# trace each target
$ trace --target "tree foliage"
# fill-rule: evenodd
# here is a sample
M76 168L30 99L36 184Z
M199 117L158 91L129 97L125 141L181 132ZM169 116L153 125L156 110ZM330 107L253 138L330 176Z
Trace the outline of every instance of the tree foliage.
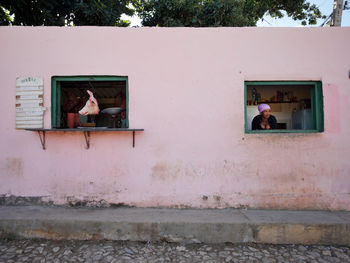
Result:
M196 27L238 26L255 26L258 20L262 18L267 14L276 18L282 18L284 12L295 20L301 20L303 25L310 24L316 24L318 18L324 18L319 9L314 5L312 5L304 0L171 0L139 0L135 5L137 11L142 20L142 25L147 26L160 26L171 27L175 26Z
M117 26L128 26L129 22L120 19L122 14L132 15L135 9L142 20L142 25L147 26L160 26L171 27L175 26L196 27L241 26L255 26L258 20L262 18L267 14L277 18L283 17L284 13L296 20L300 20L304 24L316 24L318 18L325 18L317 7L309 3L305 0L0 0L0 25L32 25L36 26L45 25L49 26L80 25ZM129 7L132 3L134 8Z
M6 25L10 24L11 20L11 19L8 13L0 6L0 26L2 25Z
M317 23L317 19L324 19L326 18L315 4L311 4L304 0L266 0L262 1L256 0L254 2L257 7L257 16L260 20L266 13L273 17L277 18L281 18L284 16L282 11L285 11L289 17L293 18L295 20L301 20L303 25L313 25Z
M58 26L71 25L78 25L119 26L128 26L128 23L120 19L120 16L124 13L128 15L132 15L134 10L128 7L130 0L47 0L0 0L0 9L4 10L5 9L9 11L11 17L14 14L14 18L11 24L16 25L29 25L38 26L43 25L50 26L54 25ZM0 19L5 24L10 24L9 20L4 19L0 10Z

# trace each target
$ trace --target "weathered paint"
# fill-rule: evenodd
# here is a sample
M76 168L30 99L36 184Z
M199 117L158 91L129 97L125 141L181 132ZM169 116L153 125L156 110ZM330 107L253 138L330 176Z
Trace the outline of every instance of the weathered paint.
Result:
M40 196L45 200L60 204L83 201L91 201L139 206L198 207L233 207L350 210L350 138L349 106L350 102L350 82L348 74L350 67L350 28L212 28L208 29L174 28L117 28L85 27L65 28L49 27L0 27L0 70L2 122L0 126L0 195L17 196ZM144 128L145 132L136 133L136 148L132 147L131 133L91 133L90 149L86 150L83 134L75 132L46 134L46 150L42 150L38 135L32 132L15 129L15 94L17 77L40 76L44 77L44 106L49 108L44 114L44 128L51 128L51 76L102 75L127 76L129 81L129 128ZM305 134L244 134L244 81L279 81L322 81L324 100L324 132Z

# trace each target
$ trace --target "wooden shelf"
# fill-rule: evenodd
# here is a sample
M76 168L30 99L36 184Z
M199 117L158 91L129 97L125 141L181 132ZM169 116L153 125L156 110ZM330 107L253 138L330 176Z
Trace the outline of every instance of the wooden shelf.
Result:
M258 106L260 104L272 104L276 103L274 104L281 103L279 104L284 103L300 103L300 101L284 101L280 102L274 101L268 101L266 102L260 102L259 104L253 105L246 105L249 106Z
M38 132L38 133L43 150L47 149L45 144L46 138L46 132L83 132L85 138L86 144L86 149L89 149L90 145L90 133L93 132L132 132L133 143L133 147L135 147L135 132L139 132L144 131L144 129L140 129L118 128L110 128L90 127L86 127L82 128L73 128L41 129L26 129L24 130L30 131L34 131Z

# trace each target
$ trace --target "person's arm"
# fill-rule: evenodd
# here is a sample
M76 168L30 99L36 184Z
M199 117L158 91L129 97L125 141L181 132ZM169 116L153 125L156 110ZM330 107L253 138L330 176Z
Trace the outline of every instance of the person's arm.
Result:
M269 124L271 129L276 129L277 127L277 120L276 119L272 114L269 119Z
M252 130L256 130L259 129L260 124L259 120L259 116L260 115L256 116L253 118L252 125Z

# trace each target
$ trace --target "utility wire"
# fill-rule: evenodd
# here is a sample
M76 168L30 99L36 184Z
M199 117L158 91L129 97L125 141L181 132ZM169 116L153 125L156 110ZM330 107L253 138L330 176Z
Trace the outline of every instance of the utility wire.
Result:
M329 22L327 21L332 17L333 13L333 11L325 20L320 26L321 27L322 27L327 23L325 22Z

